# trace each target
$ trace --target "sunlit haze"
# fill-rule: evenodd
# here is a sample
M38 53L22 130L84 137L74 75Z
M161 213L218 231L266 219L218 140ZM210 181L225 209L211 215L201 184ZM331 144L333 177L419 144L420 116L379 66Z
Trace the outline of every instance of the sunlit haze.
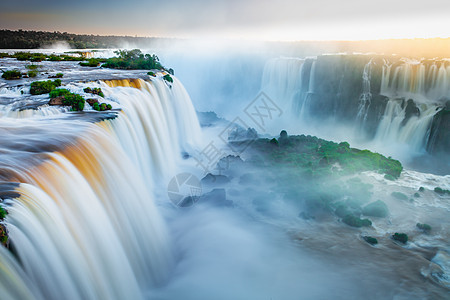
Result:
M442 0L420 1L357 1L353 0L341 1L326 0L308 1L283 0L279 1L263 1L249 0L245 1L225 0L214 1L198 0L191 1L177 0L168 2L134 0L117 2L105 1L43 1L38 4L31 0L4 2L0 14L0 27L6 29L19 29L53 31L107 35L119 35L194 38L219 38L290 41L295 40L364 40L398 38L450 37L450 2Z

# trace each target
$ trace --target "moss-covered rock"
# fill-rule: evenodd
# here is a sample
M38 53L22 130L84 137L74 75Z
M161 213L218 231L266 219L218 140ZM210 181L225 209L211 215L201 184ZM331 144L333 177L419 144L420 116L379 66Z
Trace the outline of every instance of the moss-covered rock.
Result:
M425 232L430 232L432 228L429 224L422 223L418 223L417 222L416 227L419 229Z
M369 204L363 208L362 213L367 216L381 217L385 217L389 215L389 210L387 206L383 201L379 200L376 201Z
M372 225L372 222L368 219L360 219L360 218L353 215L346 215L342 220L344 223L350 226L355 227L368 227Z
M443 189L439 187L437 187L433 190L437 193L441 195L450 194L450 190Z
M408 200L408 196L400 192L392 192L391 195L392 196L397 199L402 200Z
M30 93L33 95L39 95L49 93L58 87L61 86L61 80L57 79L53 81L49 80L45 81L36 81L31 83L30 88Z
M51 100L57 98L61 98L63 105L67 106L71 106L72 110L76 111L80 111L84 110L85 100L81 95L72 93L69 90L65 89L56 89L50 92L50 97L51 99L49 103L50 104Z
M375 245L378 244L378 240L375 238L368 236L364 236L363 239L368 243L371 245Z
M85 93L89 93L93 94L98 95L104 98L105 97L103 92L102 92L101 88L92 88L92 89L89 87L83 89Z
M384 177L386 179L391 181L395 181L397 179L395 177L389 174L385 174Z
M22 73L18 70L11 70L3 72L2 77L3 78L7 80L21 79L20 78L22 77Z

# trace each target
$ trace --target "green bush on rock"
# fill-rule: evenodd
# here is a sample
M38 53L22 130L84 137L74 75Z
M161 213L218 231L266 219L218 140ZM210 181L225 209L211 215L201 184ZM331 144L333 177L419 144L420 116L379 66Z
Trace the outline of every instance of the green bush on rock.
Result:
M6 216L8 214L7 210L5 210L1 205L0 207L0 220L3 220Z
M107 59L105 64L101 66L107 68L120 69L136 69L149 70L153 69L164 70L164 68L159 61L159 59L156 55L144 54L138 49L131 50L124 50L114 51L119 56Z
M93 94L98 95L104 98L105 97L103 92L102 92L101 88L92 88L88 87L84 89L85 94L86 93L90 93Z
M173 78L168 74L166 75L165 76L164 74L163 79L170 83L173 83Z
M404 233L395 233L392 237L393 239L402 243L406 244L408 240L408 235Z
M84 110L85 100L81 95L72 93L69 90L65 89L56 89L50 92L50 98L54 99L55 98L61 97L62 105L69 106L71 106L73 111L80 111Z
M36 81L31 83L30 88L30 93L33 95L38 95L48 93L60 86L61 86L61 79L57 79L53 81L50 80L46 81Z

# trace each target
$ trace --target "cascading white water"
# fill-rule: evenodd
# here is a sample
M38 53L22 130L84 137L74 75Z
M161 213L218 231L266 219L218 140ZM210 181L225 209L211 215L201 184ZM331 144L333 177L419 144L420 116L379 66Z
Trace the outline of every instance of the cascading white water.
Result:
M139 88L103 86L106 96L119 102L123 110L116 119L83 126L76 140L60 152L47 154L48 160L20 175L19 199L9 201L10 206L6 222L10 238L17 253L18 261L9 255L0 255L0 278L13 284L6 286L1 295L14 300L18 295L24 299L145 299L146 290L165 281L173 265L173 255L165 225L154 203L153 183L176 169L174 162L180 155L181 147L193 147L200 136L200 128L190 100L181 84L176 79L171 87L159 79L149 83L138 79Z
M391 98L400 97L409 98L422 102L439 101L448 97L450 93L450 64L446 61L435 61L427 63L423 62L405 59L398 65L393 66L392 64L386 63L383 69L383 73L381 87L381 93Z
M283 110L291 112L292 115L299 116L301 120L308 118L309 108L312 93L314 93L316 61L313 61L309 72L304 72L305 60L296 58L276 58L268 61L265 66L262 80L261 89L269 95L277 104L281 106Z
M380 95L387 96L389 100L381 119L376 128L374 140L377 144L402 144L414 151L419 151L426 146L428 136L434 116L450 94L450 71L447 61L421 62L404 59L394 64L387 58L383 58L384 63L381 67ZM316 88L316 81L321 85L322 78L316 78L317 59L313 60L310 68L305 69L305 60L293 58L276 58L268 61L265 66L261 89L283 106L284 110L292 111L294 116L303 124L307 124L309 120L314 120L314 112L310 110L312 96ZM370 56L361 74L362 90L358 101L355 119L350 121L353 122L355 140L363 137L369 113L383 113L381 112L371 111L372 102L379 101L372 93L373 89L377 89L373 82L372 74L378 65ZM402 109L401 102L396 99L413 100L419 111L419 116L412 116L405 120L406 104ZM326 94L331 92L327 86L322 88ZM326 78L322 80L336 80L336 78ZM352 99L343 99L343 101L352 101ZM373 119L379 118L376 115Z
M371 80L372 64L372 59L365 65L362 78L363 82L363 89L362 93L360 97L360 103L358 109L357 118L360 123L364 126L364 122L366 121L369 107L371 103L372 97L370 81Z
M275 59L272 59L268 61L264 69L261 88L271 97L284 107L288 108L292 108L294 104L294 97L302 94L302 71L304 63L304 59L288 58L279 58Z

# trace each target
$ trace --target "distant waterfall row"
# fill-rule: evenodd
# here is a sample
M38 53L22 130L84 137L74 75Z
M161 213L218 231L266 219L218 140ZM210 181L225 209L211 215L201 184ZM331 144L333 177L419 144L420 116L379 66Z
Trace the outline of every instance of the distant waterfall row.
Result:
M362 55L331 55L308 59L286 58L272 59L266 63L262 83L262 89L286 110L292 112L292 117L300 122L308 123L327 120L347 124L355 128L358 134L376 143L395 143L405 145L412 151L420 151L430 147L431 136L443 133L433 123L450 99L450 63L446 61L427 61L421 62L406 60L391 61L384 57L373 57Z
M16 190L21 196L17 199L7 200L9 213L5 221L16 256L11 255L6 249L0 247L0 287L3 299L145 299L148 289L165 281L174 262L170 239L162 219L154 202L153 184L173 173L182 149L193 147L200 137L200 129L193 106L181 83L176 78L170 88L162 79L149 82L141 80L106 81L100 84L107 98L118 102L122 109L116 119L93 123L71 121L69 125L75 138L56 153L43 153L45 160L40 164L18 174L10 180L22 183ZM0 118L0 127L6 118ZM66 126L65 122L57 125Z

